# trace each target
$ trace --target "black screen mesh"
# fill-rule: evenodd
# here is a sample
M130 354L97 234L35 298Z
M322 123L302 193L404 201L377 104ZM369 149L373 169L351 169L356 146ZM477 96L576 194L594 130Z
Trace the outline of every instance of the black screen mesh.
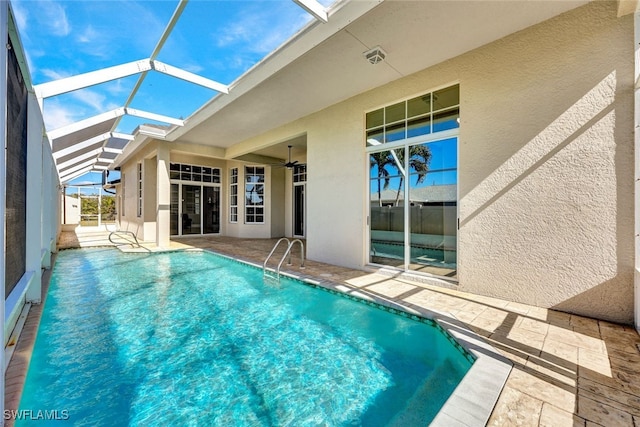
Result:
M7 139L6 162L6 203L5 294L5 298L9 295L25 271L26 241L26 187L27 139L27 89L12 47L9 40L7 84Z

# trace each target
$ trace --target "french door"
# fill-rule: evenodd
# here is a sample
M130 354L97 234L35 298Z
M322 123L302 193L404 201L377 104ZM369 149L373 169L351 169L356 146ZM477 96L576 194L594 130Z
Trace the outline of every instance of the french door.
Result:
M305 214L306 208L305 204L306 183L295 183L293 189L293 202L294 206L293 213L293 233L295 237L305 237Z
M211 185L195 184L171 183L171 203L170 210L171 214L170 229L172 235L187 235L214 234L220 232L220 215L221 211L220 198L220 187Z

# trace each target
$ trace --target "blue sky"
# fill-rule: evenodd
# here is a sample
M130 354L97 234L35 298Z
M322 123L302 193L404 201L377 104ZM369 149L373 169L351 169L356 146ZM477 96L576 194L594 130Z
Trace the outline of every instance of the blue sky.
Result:
M35 85L107 67L148 58L178 5L178 1L55 1L11 0L12 6L31 73L32 80ZM192 0L187 5L178 23L158 56L158 60L224 84L229 84L294 34L313 18L292 0L250 0L202 1ZM44 100L45 125L49 130L123 106L139 76L135 75ZM129 107L177 118L186 118L218 92L151 71ZM118 131L130 133L140 124L150 120L127 117L121 121ZM328 6L333 1L321 0L322 5Z

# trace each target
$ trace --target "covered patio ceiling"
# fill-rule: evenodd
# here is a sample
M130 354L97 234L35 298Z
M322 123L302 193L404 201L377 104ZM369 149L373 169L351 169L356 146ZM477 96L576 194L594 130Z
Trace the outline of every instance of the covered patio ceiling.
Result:
M226 158L238 158L251 153L284 159L289 141L274 141L274 148L248 149L238 143L371 89L447 60L589 2L585 0L553 1L460 1L342 0L324 8L318 0L292 0L314 19L278 48L228 85L201 76L158 60L158 56L185 9L188 0L180 1L154 48L147 58L33 86L41 105L47 98L130 76L137 76L137 80L125 102L117 108L48 132L61 181L65 183L87 172L109 170L128 157L138 145L129 142L151 138L207 145L226 149ZM184 119L132 108L131 103L145 79L152 74L160 74L214 91L216 95L195 112ZM134 116L165 124L163 131L141 125L132 133L117 132L118 125L125 116ZM379 46L387 57L372 65L362 54ZM299 138L295 145L303 150L307 140Z
M247 87L238 85L235 91L226 96L218 96L189 118L185 126L169 132L165 139L226 148L227 158L236 158L255 151L241 142L323 109L354 96L437 64L588 3L588 0L550 1L421 1L386 0L377 5L350 16L360 16L346 21L345 25L336 32L319 35L326 27L312 28L280 53L285 56L289 49L294 50L297 44L313 44L313 48L306 53L288 61L286 66L276 69L253 70L255 75L262 73L257 84ZM365 58L364 53L378 46L387 54L383 61L372 64ZM281 157L285 153L287 142L273 141ZM330 18L337 20L350 6L345 6ZM451 82L455 81L457 76L451 75ZM266 151L265 146L257 149Z

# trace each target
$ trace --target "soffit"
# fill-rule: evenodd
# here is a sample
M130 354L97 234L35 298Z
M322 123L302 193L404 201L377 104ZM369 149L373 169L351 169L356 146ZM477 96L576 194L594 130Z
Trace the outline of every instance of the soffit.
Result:
M218 147L227 147L317 111L361 93L459 55L589 2L587 1L404 1L386 0L257 86L245 94L229 102L204 121L194 126L187 125L179 134L179 140ZM387 52L387 60L371 66L362 53L378 45Z

